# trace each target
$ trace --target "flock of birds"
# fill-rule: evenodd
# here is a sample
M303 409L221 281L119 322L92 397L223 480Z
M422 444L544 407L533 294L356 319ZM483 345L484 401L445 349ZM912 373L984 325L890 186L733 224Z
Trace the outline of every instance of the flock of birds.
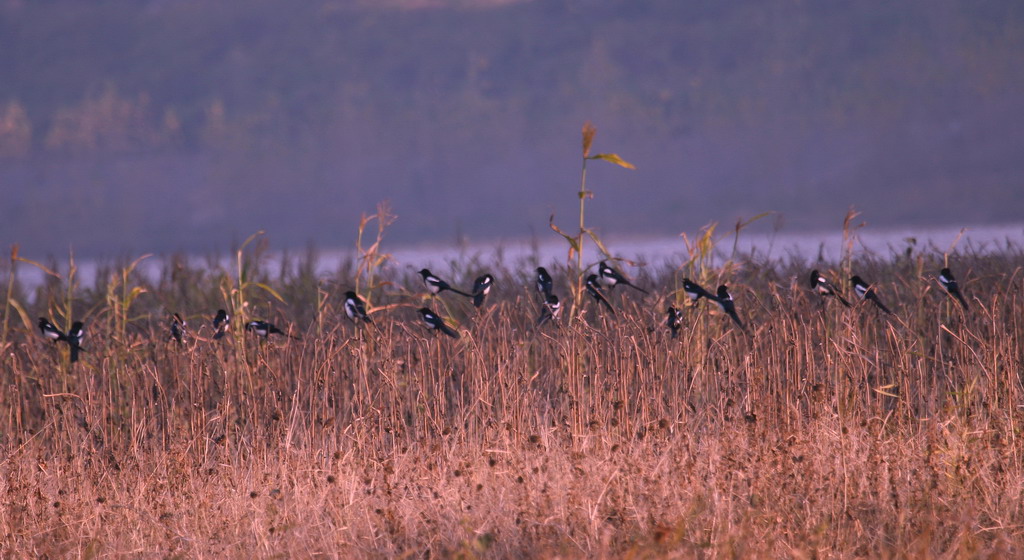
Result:
M647 290L637 286L615 268L602 261L599 265L597 274L590 274L585 281L585 288L597 307L612 315L616 312L603 291L623 285L647 294ZM496 282L490 273L476 278L471 292L460 291L425 268L419 271L426 289L432 297L447 291L472 299L473 305L480 308ZM693 305L702 298L717 305L744 333L750 333L737 313L734 300L726 285L720 285L714 294L685 277L681 287ZM549 322L556 324L561 310L561 303L554 291L554 280L544 267L538 267L536 271L535 286L543 301L540 315L536 321L538 328ZM54 342L65 342L70 346L70 362L77 362L84 336L84 323L76 320L66 334L46 318L40 317L37 322L42 336ZM812 270L809 279L810 288L822 297L836 298L843 306L851 307L850 302L844 298L837 287L816 270ZM373 324L364 302L353 290L345 293L344 311L354 323ZM427 329L458 339L460 335L443 318L428 307L421 307L418 311ZM873 287L855 274L849 281L859 300L869 300L882 312L889 315L893 313L879 298ZM968 304L949 268L943 268L937 278L949 295L957 300L964 310L968 311ZM253 320L245 324L245 330L263 339L275 334L296 339L300 339L263 320ZM232 317L223 309L219 309L213 319L214 340L222 338L230 329ZM180 343L187 337L187 323L177 312L170 319L170 337ZM678 336L682 319L682 311L673 306L668 306L666 323L673 338Z

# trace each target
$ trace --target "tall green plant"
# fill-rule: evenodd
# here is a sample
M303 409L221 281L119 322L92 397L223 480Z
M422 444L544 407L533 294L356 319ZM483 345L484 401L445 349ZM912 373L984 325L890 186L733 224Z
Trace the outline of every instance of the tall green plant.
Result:
M856 231L866 225L864 222L854 225L854 219L861 214L851 207L844 217L843 226L843 245L842 249L843 253L841 260L844 278L849 278L852 273L852 267L853 249L856 239Z
M588 120L582 127L582 162L580 186L578 193L579 205L579 230L574 236L566 233L554 224L554 215L550 216L549 227L567 241L569 248L567 259L567 264L571 267L575 255L573 298L569 321L573 321L580 302L583 289L583 277L585 269L583 265L583 246L584 236L589 236L601 252L606 256L610 256L606 248L594 231L586 227L585 220L585 201L589 198L593 198L593 192L588 190L586 185L587 169L588 160L605 160L625 168L633 170L635 166L614 153L600 153L591 155L591 150L597 129Z
M270 295L281 303L286 303L283 297L275 290L267 284L251 280L258 270L259 264L258 259L254 258L250 259L245 259L245 250L248 245L265 232L260 230L248 237L242 244L236 252L236 268L237 276L236 285L231 289L227 300L231 302L234 315L243 324L248 321L248 309L249 305L248 294L253 288L259 288ZM245 329L239 329L235 332L240 332ZM238 338L244 341L244 336Z
M19 255L19 244L14 244L11 249L10 260L10 267L3 314L0 329L0 342L7 343L9 332L9 317L10 309L14 308L18 313L26 329L32 331L33 323L25 308L14 298L14 288L17 276L17 263L22 262L32 265L46 274L61 279L59 274L42 264Z
M385 229L393 223L398 218L391 211L389 204L385 202L380 202L377 207L377 212L372 215L362 214L358 230L356 248L359 260L355 277L355 291L359 292L361 280L365 278L366 299L369 304L371 300L372 291L380 286L376 282L376 278L385 264L391 259L391 255L380 251ZM371 221L376 221L377 229L374 242L367 247L363 246L364 235Z
M145 288L141 286L129 287L129 280L132 273L143 260L153 255L147 254L135 260L126 267L122 268L120 272L120 278L115 277L107 286L107 304L113 316L114 322L114 334L119 340L124 341L127 333L127 326L130 321L129 312L132 305L139 296L146 292Z

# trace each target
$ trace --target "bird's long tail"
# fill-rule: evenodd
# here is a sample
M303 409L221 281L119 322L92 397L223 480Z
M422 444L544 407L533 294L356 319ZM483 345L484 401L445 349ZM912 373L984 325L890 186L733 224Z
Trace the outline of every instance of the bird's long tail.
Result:
M459 333L453 329L443 322L441 322L439 326L440 330L445 334L451 337L456 339L460 338Z

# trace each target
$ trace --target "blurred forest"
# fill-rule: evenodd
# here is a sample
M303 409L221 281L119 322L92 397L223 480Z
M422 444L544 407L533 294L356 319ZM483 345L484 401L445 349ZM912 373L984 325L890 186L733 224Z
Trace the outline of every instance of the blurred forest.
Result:
M872 0L853 2L674 0L422 0L350 1L324 0L0 0L0 242L19 243L27 254L62 253L71 245L82 254L221 249L261 228L277 246L351 246L359 215L388 198L399 217L388 238L403 243L547 236L547 216L570 225L578 186L580 126L589 119L599 128L594 150L618 153L639 167L635 172L595 163L588 183L597 196L587 220L605 233L673 234L771 209L784 212L787 228L837 228L848 206L855 205L873 225L964 224L1019 221L1024 213L1024 3L1018 1Z

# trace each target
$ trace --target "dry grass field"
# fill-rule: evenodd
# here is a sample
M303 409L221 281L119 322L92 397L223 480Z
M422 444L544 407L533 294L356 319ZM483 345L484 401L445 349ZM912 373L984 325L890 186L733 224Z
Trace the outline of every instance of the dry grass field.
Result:
M549 265L565 305L558 325L534 326L541 307L531 279L536 263L459 263L448 280L466 289L478 273L492 272L498 283L482 310L447 292L430 305L458 324L459 340L425 330L415 310L427 300L413 267L364 268L349 262L327 277L314 274L315 254L301 256L272 271L260 266L260 250L239 250L237 268L167 257L157 278L141 274L127 262L105 268L92 286L79 284L67 262L31 295L12 283L4 318L0 402L0 557L474 557L1009 558L1024 555L1024 441L1022 251L1009 244L994 253L959 251L947 255L972 308L965 314L934 279L944 262L942 251L897 253L815 265L855 301L847 279L855 272L874 284L895 315L887 318L868 302L846 309L834 300L823 302L807 286L808 263L737 258L715 268L650 263L641 269L621 265L651 296L619 287L608 294L617 314L611 319L588 302L570 322L568 269ZM746 335L706 301L684 307L681 335L673 340L664 324L664 307L684 300L677 291L685 274L711 288L727 282L751 334ZM67 346L42 339L34 323L42 315L66 330L74 319L87 323L82 358L70 365ZM342 312L343 295L358 279L371 304L374 327L355 327ZM274 336L264 343L242 328L248 318L268 319L302 340ZM219 307L235 314L229 336L213 341L210 320ZM186 317L191 334L181 345L169 339L167 318L175 311Z

